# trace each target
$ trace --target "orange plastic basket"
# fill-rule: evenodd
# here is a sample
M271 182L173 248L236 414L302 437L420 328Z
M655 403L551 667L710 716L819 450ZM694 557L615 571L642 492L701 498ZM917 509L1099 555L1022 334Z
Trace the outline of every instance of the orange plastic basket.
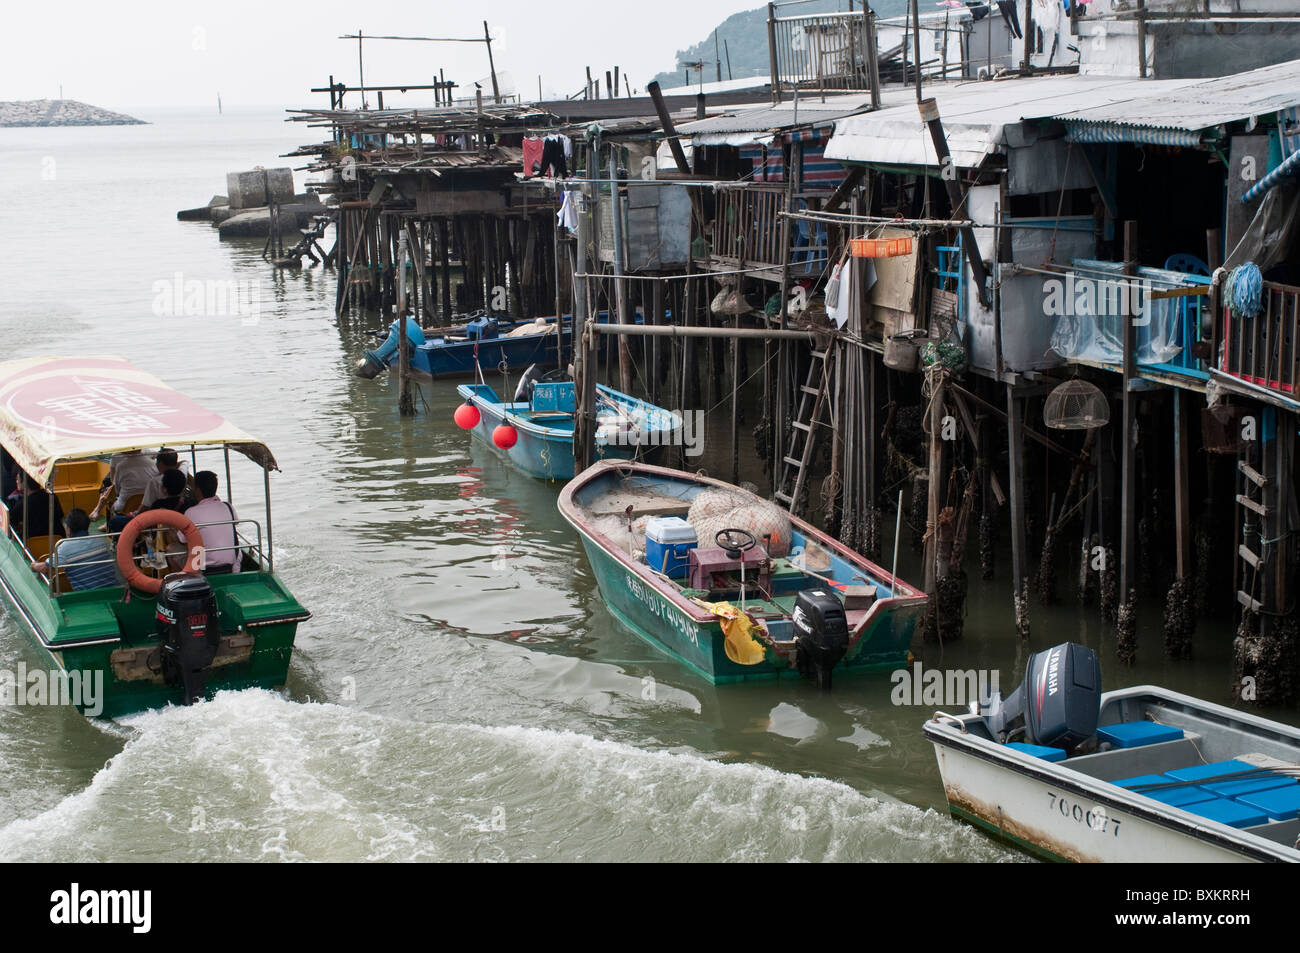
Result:
M912 237L907 237L897 238L877 239L859 238L850 240L851 256L857 258L872 258L904 256L912 253Z

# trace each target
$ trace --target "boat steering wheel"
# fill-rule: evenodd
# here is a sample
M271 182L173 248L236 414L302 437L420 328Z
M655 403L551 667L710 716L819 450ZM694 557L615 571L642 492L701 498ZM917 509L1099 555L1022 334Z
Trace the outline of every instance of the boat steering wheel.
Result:
M715 543L725 551L730 559L740 559L744 552L756 547L757 541L753 534L745 530L737 528L725 528L715 533Z

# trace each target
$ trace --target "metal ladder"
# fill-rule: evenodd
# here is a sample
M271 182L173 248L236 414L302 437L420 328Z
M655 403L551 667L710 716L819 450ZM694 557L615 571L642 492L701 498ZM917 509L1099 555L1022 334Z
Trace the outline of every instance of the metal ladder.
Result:
M815 445L815 432L827 403L831 366L833 362L832 342L828 342L821 350L814 348L805 382L800 388L800 399L798 411L791 425L788 450L784 457L780 481L773 497L786 505L787 510L793 511L805 485L807 468Z

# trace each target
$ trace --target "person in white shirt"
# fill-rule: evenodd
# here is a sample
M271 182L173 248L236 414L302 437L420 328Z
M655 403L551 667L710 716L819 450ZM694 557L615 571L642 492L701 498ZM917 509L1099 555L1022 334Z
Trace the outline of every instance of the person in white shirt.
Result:
M201 471L195 474L194 480L198 501L184 510L185 516L198 526L205 551L204 574L239 572L239 557L234 522L237 518L232 506L217 496L218 478L213 471Z
M123 512L127 501L136 495L142 495L147 491L152 480L158 475L156 467L139 449L111 455L110 462L109 480L116 493L116 500L113 505L113 511L119 514ZM95 508L98 515L99 507Z

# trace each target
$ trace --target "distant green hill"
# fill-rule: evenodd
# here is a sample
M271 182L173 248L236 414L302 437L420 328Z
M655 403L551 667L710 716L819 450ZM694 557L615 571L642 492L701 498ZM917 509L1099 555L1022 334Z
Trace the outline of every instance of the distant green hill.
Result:
M711 82L717 78L715 59L722 59L722 79L728 79L728 52L731 77L769 76L769 59L767 37L767 7L763 7L734 14L717 26L717 58L713 30L702 40L676 54L677 64L701 60L705 61L704 82ZM814 0L797 6L786 7L777 14L784 16L843 11L848 9L848 0ZM692 71L689 75L680 67L660 73L655 78L664 89L698 82L698 75ZM907 0L881 0L871 5L879 17L901 16L908 8ZM861 4L855 1L854 10L861 10Z

